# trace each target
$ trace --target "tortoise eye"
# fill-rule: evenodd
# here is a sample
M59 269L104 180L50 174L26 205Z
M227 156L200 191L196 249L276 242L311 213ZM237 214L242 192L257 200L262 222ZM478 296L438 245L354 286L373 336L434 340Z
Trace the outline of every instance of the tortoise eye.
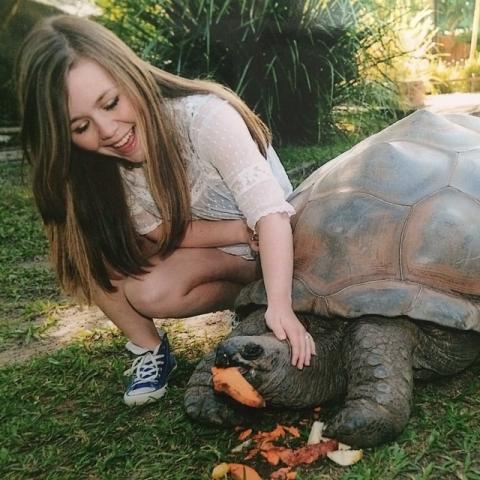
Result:
M249 343L244 346L242 353L242 355L245 359L250 360L252 360L257 358L261 356L264 352L263 348L259 345L254 343Z

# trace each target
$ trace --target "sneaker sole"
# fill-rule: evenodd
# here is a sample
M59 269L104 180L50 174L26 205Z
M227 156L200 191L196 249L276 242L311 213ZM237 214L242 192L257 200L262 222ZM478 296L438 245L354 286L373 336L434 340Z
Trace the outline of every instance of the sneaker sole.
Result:
M153 392L146 393L132 396L130 396L125 393L123 398L124 402L127 406L138 406L143 405L154 402L162 398L165 394L167 390L168 383L166 383L165 386L160 389ZM176 370L177 366L176 366L170 371L169 377Z
M146 404L151 403L162 398L165 394L167 389L167 384L164 387L156 391L148 393L131 396L124 394L124 403L128 406L138 406Z

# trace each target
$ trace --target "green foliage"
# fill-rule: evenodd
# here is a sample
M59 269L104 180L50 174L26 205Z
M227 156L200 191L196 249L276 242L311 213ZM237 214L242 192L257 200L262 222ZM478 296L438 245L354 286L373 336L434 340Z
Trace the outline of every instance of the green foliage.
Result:
M476 92L480 91L480 61L478 58L472 61L458 62L453 64L440 60L431 63L430 67L431 89L432 93L438 94L458 92Z
M99 0L99 5L104 8L103 22L129 44L141 56L150 62L168 71L190 77L211 78L229 86L243 97L273 129L277 143L313 143L329 140L335 131L333 112L335 106L355 96L357 91L363 100L370 88L365 89L357 62L360 53L373 38L381 39L384 34L383 27L378 29L370 10L370 3L363 0L276 0L167 0L159 4L154 0Z
M436 0L436 26L442 31L453 32L460 29L463 30L470 30L472 26L474 12L475 0Z

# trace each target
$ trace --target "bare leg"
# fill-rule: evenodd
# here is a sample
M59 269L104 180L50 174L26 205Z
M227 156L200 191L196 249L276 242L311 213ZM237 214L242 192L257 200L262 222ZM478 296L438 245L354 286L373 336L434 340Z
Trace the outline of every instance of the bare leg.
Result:
M255 263L223 252L213 248L183 248L175 251L168 257L163 259L155 258L151 259L152 266L147 274L137 278L128 278L125 287L125 295L132 306L139 312L146 316L163 318L168 317L186 317L214 311L231 307L236 296L244 285L254 280L256 275L256 268Z
M113 282L119 291L110 294L100 290L96 293L94 301L111 320L135 344L142 347L152 349L161 342L152 318L179 317L186 317L214 311L231 307L236 296L244 284L254 280L256 273L255 263L225 253L217 249L186 248L176 250L167 259L151 258L152 266L146 274L136 278L131 277Z
M112 282L117 288L117 292L112 293L108 293L100 289L95 293L94 302L117 327L135 344L144 348L150 349L154 349L161 341L157 330L152 318L144 316L135 310L127 300L123 291L125 280Z

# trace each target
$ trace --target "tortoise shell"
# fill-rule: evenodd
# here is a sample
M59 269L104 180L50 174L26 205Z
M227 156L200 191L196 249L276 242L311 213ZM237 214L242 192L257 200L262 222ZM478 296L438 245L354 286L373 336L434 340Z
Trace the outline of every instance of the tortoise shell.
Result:
M317 170L297 188L290 199L297 212L292 223L294 227L294 274L292 296L294 310L299 313L311 313L327 317L357 318L363 315L376 314L389 317L405 316L457 329L480 331L480 118L458 114L444 116L425 111L418 111L359 144ZM261 280L246 286L237 299L237 308L267 304L264 286Z

